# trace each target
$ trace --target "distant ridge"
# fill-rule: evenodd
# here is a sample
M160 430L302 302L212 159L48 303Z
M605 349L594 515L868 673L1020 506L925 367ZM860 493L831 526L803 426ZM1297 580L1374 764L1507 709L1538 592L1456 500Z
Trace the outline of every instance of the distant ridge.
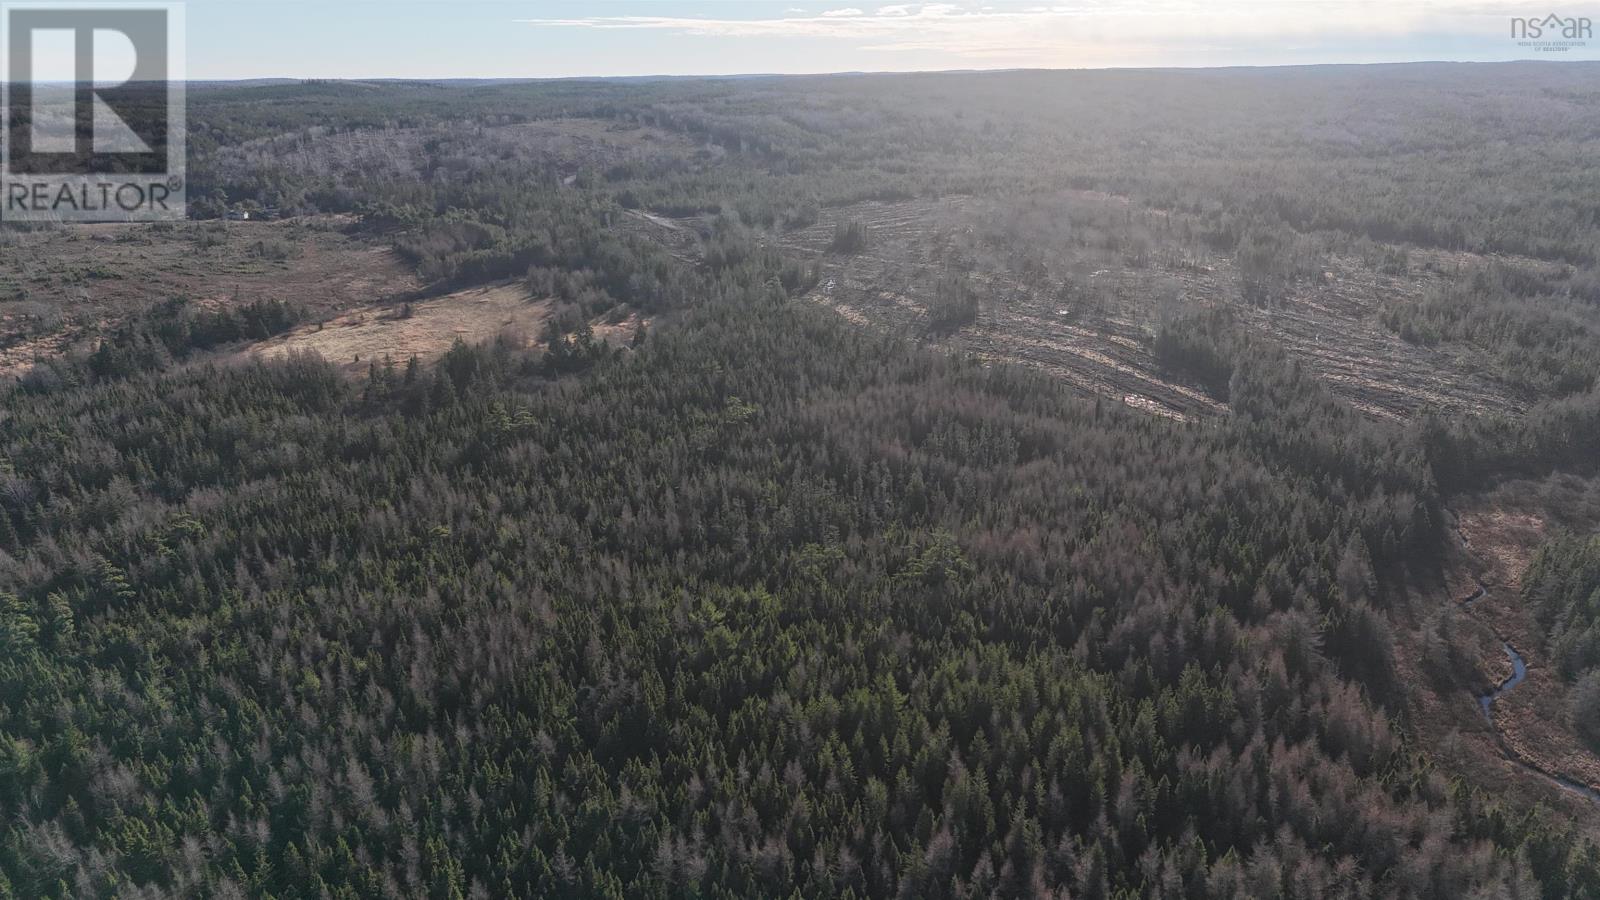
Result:
M1441 67L1470 67L1474 69L1544 67L1600 67L1600 60L1552 59L1523 59L1490 61L1419 60L1399 62L1213 66L1036 68L958 69L938 69L907 71L850 70L822 73L764 73L657 75L584 75L562 76L420 78L395 76L377 77L325 78L270 77L237 79L196 79L186 82L191 89L277 87L311 84L336 84L343 85L469 87L575 82L646 83L680 81L733 81L779 79L812 79L965 75L963 76L1090 73L1224 73L1261 72L1306 73L1322 71L1358 71L1413 70Z

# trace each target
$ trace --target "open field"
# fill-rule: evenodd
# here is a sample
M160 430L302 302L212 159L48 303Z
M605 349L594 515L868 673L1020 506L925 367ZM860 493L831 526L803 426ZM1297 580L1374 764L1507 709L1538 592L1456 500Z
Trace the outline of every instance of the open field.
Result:
M87 347L109 329L155 303L181 297L207 309L276 299L299 307L309 320L414 294L422 285L386 243L351 236L341 231L348 221L328 217L274 222L200 222L177 225L88 225L29 232L6 232L6 266L0 269L0 374L15 374L29 367L35 358Z
M410 304L359 307L314 324L300 326L287 333L236 351L234 359L274 359L298 352L313 352L353 373L364 371L369 363L390 359L400 365L414 355L427 362L446 352L457 339L470 345L504 335L524 346L536 339L551 310L551 301L531 299L521 284L507 284L468 289Z

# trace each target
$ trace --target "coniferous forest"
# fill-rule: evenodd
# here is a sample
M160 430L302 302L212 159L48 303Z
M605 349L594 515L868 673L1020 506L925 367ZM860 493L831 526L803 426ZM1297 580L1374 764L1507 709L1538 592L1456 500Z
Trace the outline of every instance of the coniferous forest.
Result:
M156 241L223 224L241 207L325 220L394 257L421 285L402 312L467 287L510 281L552 305L543 333L456 343L439 357L237 359L230 350L308 330L314 313L294 294L234 306L169 295L118 313L81 349L40 358L0 390L0 897L554 897L1551 898L1600 896L1599 819L1461 772L1417 718L1409 635L1458 561L1455 505L1511 480L1592 476L1600 430L1600 222L1592 215L1600 90L1588 66L1202 73L1075 73L479 85L313 83L195 89L190 117L195 217ZM1156 238L1240 262L1239 303L1172 314L1147 334L1152 360L1221 412L1187 420L1155 415L1037 368L941 346L1004 302L984 260L942 268L923 333L864 327L813 301L828 265L861 265L890 246L883 227L835 213L851 205L979 196L1005 206L1047 188L1102 192L1177 223ZM1373 320L1419 354L1460 347L1517 414L1373 416L1257 323L1338 257L1394 267L1433 252L1465 259L1415 295L1378 297ZM1522 582L1524 600L1570 697L1572 729L1600 749L1600 550L1581 524L1550 537ZM520 137L576 122L656 136L644 151L566 155ZM1447 648L1421 665L1474 717L1466 669ZM1096 222L1094 242L1123 252L1149 238L1131 211ZM792 253L782 235L816 228L817 253ZM0 234L0 254L28 253L30 234ZM1576 111L1565 118L1522 104L1530 96Z

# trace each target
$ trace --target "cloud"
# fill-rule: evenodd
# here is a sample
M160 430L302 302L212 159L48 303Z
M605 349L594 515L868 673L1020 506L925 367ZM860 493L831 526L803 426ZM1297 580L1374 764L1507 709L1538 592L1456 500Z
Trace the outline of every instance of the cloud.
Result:
M953 2L899 3L875 7L871 14L852 6L809 15L793 10L778 18L705 18L667 15L598 16L517 20L535 27L604 30L651 30L686 35L732 38L819 38L848 42L854 49L885 53L922 52L986 61L1006 60L1015 65L1076 65L1127 64L1127 59L1160 59L1163 48L1222 47L1313 39L1343 38L1353 42L1422 32L1498 36L1499 22L1485 15L1484 0L1439 0L1415 6L1382 5L1372 0L1237 0L1209 3L1198 0L1070 0L1043 7L1038 0L1022 0L1005 6L977 6Z

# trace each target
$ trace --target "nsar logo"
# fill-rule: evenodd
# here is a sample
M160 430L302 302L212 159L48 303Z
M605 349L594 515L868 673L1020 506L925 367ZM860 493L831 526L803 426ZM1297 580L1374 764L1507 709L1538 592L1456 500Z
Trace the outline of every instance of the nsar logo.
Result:
M1553 13L1542 17L1512 17L1511 22L1511 36L1521 46L1543 52L1562 52L1586 46L1586 41L1592 37L1592 20L1587 17L1564 17Z

